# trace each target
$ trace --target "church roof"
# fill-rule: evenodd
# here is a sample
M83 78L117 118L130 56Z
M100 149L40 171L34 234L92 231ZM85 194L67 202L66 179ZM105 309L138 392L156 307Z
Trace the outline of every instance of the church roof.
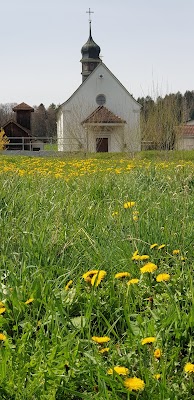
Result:
M23 102L19 104L13 108L13 111L18 111L22 110L23 112L23 110L28 111L26 110L31 111L33 112L34 110L35 109Z
M100 49L100 48L94 41L92 37L91 30L91 21L90 24L89 37L87 41L82 47L81 51L83 59L85 58L89 59L87 58L95 59L99 59Z
M107 123L105 124L122 124L127 122L123 120L118 116L116 115L111 111L107 109L107 108L103 106L100 106L90 114L82 123L83 124L98 124L102 123L101 124Z
M141 106L128 91L125 87L115 76L103 62L102 62L98 64L98 65L91 73L81 84L67 100L60 105L59 110L60 108L60 107L66 104L73 98L83 85L85 85L92 76L96 73L98 69L102 66L109 72L118 83L125 91L134 101L141 109Z

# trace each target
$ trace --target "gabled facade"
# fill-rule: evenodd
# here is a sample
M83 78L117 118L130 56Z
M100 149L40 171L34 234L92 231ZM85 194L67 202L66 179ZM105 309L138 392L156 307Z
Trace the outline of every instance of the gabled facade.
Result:
M91 33L91 23L90 28L89 39L82 48L82 83L69 99L60 106L58 114L57 128L58 142L58 150L69 152L82 150L86 152L118 152L129 151L133 152L141 150L140 121L140 110L141 106L137 102L126 89L101 60L99 56L100 50L99 46L93 41Z

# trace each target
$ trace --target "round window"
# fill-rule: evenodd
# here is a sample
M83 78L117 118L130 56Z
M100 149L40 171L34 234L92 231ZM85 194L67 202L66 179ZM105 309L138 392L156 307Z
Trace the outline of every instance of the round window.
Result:
M96 98L96 103L99 105L104 105L106 102L106 98L104 94L99 94Z

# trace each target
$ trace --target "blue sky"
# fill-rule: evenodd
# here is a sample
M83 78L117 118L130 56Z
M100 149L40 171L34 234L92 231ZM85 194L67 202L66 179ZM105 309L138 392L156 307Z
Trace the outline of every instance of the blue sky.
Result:
M103 61L107 66L135 98L149 95L154 96L179 91L183 93L187 90L194 90L194 61L193 42L194 38L193 29L194 0L81 0L1 0L0 10L1 14L0 33L1 64L0 73L0 103L25 102L31 105L38 105L43 102L46 106L52 103L59 104L65 101L81 83L81 48L88 38L88 16L86 12L90 7L92 11L92 37L101 48L101 53Z

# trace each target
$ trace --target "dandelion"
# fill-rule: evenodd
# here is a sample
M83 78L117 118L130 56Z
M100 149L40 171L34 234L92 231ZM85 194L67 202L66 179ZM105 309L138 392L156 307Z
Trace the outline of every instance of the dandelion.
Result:
M116 365L113 369L111 368L106 372L110 375L114 373L112 372L115 372L120 375L125 375L125 376L129 373L129 369L125 367L117 366Z
M98 351L102 354L109 352L110 348L106 347L101 349Z
M0 341L5 341L6 340L6 336L2 333L0 333Z
M98 273L94 274L91 280L91 285L97 287L105 276L106 275L106 271L102 270L99 270Z
M157 283L158 282L169 281L170 279L170 275L167 273L163 273L159 274L156 278Z
M101 337L93 336L92 339L93 341L99 344L101 344L106 343L110 341L110 338L107 336Z
M152 249L158 247L158 245L159 244L155 243L151 245L150 244L150 249Z
M99 270L92 270L88 271L82 275L82 277L86 282L89 277L91 279L92 276L98 273Z
M150 273L153 273L158 268L154 263L148 262L148 263L144 265L144 266L140 268L141 273L148 273L146 272Z
M26 301L25 303L26 305L32 303L34 300L34 298L30 298L27 300Z
M163 245L158 246L158 250L163 249L165 246L165 244L161 244Z
M180 252L180 250L178 249L174 249L176 250L173 250L172 254L174 255L178 255Z
M130 273L128 272L121 272L116 274L115 275L115 279L121 279L127 277L131 276L130 275Z
M142 338L141 343L142 345L149 344L151 344L155 342L156 341L156 337L147 337L143 339Z
M138 259L141 261L144 261L149 259L149 255L140 255Z
M139 212L137 211L133 211L133 219L136 223L138 221L139 217Z
M128 201L130 202L126 202L125 201L124 206L125 209L133 207L135 204L135 202L133 201Z
M193 373L194 371L194 364L193 364L189 362L185 364L187 365L184 366L184 371L187 373Z
M144 381L139 378L133 377L134 378L129 378L125 379L124 384L127 389L131 391L140 391L144 389L145 385Z
M66 291L69 289L73 282L73 280L71 280L66 284L65 288L65 292Z
M153 377L154 379L159 380L161 378L161 374L154 374Z
M0 314L3 314L6 310L6 308L5 307L1 307L0 310Z
M118 211L114 211L113 213L112 211L112 217L116 216L117 214L118 216Z
M138 284L139 283L139 279L135 278L132 279L127 282L127 286L128 285Z
M133 254L131 260L135 260L135 261L139 260L140 255L138 254L138 250L136 250Z
M160 359L162 354L161 350L158 348L154 351L154 357L158 359Z

